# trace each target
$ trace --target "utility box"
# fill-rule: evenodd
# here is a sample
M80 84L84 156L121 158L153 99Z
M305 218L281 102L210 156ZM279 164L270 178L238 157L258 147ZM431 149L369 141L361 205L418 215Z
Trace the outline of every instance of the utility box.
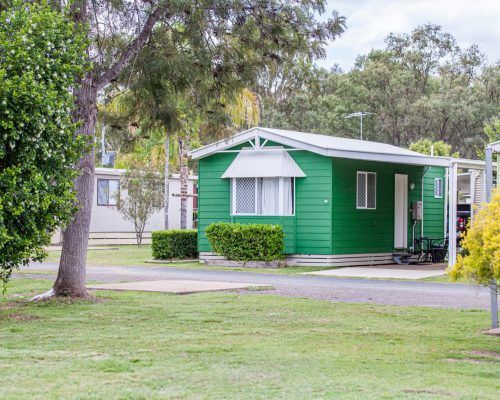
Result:
M412 212L412 220L422 220L423 218L423 208L422 201L413 201L411 210Z

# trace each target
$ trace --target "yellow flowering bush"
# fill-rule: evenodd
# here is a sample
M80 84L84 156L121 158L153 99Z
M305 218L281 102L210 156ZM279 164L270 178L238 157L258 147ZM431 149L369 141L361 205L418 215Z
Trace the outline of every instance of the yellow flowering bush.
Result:
M493 194L491 202L488 204L475 215L473 226L468 231L462 242L463 250L463 254L458 256L456 264L447 272L453 281L462 278L471 279L480 284L489 285L492 279L500 280L500 189L496 189Z

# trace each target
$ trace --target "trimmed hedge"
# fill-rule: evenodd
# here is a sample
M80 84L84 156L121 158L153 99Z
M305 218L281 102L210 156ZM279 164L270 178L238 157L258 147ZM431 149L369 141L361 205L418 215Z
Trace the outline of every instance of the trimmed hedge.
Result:
M284 233L281 225L257 224L247 224L219 222L211 224L207 227L206 232L207 237L214 252L230 260L241 261L272 261L284 259Z
M152 254L154 259L192 259L198 257L197 248L197 230L165 230L163 231L156 231L152 232Z

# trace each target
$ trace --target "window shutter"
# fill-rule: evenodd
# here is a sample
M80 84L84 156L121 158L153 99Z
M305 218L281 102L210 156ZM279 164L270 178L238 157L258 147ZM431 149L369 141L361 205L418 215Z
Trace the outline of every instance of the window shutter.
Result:
M235 213L240 214L255 214L256 210L255 211L256 182L256 178L235 178L236 187L235 196L236 197L235 208Z
M360 208L366 208L367 200L367 195L366 197L367 189L367 174L362 172L358 172L357 175L357 207Z
M443 196L443 182L442 178L435 178L434 181L434 197L437 198L442 198Z

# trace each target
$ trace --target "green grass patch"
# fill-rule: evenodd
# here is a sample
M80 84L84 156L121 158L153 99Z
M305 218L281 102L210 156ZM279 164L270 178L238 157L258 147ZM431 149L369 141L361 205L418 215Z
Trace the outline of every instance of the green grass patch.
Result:
M52 301L36 304L24 302L26 298L49 287L50 281L15 279L0 300L0 371L2 378L0 397L5 400L26 398L75 399L341 399L497 399L500 386L499 339L479 333L489 324L489 314L484 311L346 304L270 296L212 293L182 296L134 292L96 292L99 301Z
M121 246L106 246L101 250L90 249L87 253L87 264L92 265L133 266L161 267L170 268L204 269L207 270L226 270L246 272L256 272L266 274L296 274L298 273L331 269L333 267L307 267L301 266L297 267L275 268L245 268L214 266L207 266L198 262L147 263L146 260L152 260L151 245L143 245L139 247L134 245L123 245ZM51 250L47 262L59 262L61 252L56 250Z

